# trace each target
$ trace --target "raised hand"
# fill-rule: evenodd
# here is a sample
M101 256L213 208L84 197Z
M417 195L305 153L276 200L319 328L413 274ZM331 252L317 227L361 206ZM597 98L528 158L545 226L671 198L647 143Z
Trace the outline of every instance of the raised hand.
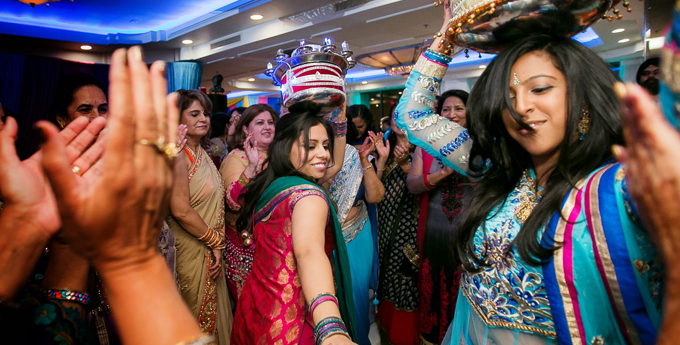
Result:
M367 137L362 145L359 149L359 155L362 161L364 160L368 160L368 157L371 152L375 149L375 143L371 140L371 136ZM369 136L371 132L369 132Z
M186 125L182 124L180 124L177 129L177 140L176 144L178 149L178 151L182 151L186 145L187 139L186 141L186 136L188 129Z
M102 174L90 185L78 184L65 155L65 143L58 135L56 127L46 123L42 124L43 133L47 140L44 150L43 165L54 190L63 224L63 235L74 250L89 260L99 269L104 271L122 269L148 260L157 254L156 245L164 214L160 210L166 210L172 180L171 159L176 155L177 129L179 115L174 96L166 97L166 84L164 76L165 63L159 62L152 65L150 72L141 58L141 48L133 47L127 53L127 66L125 49L114 52L111 60L109 133L102 164Z
M628 188L637 206L641 217L647 226L647 230L654 236L660 252L666 263L669 272L673 272L680 282L680 271L674 273L674 268L680 268L676 259L677 254L680 250L680 178L680 136L666 120L660 110L645 90L636 85L617 84L616 90L622 97L622 105L626 148L615 146L613 150L616 156L627 169Z
M259 152L257 149L257 141L251 142L251 139L254 133L249 133L244 142L244 150L249 162L249 166L257 167L260 158L259 156Z
M399 145L394 148L394 154L397 164L400 165L406 164L408 163L408 159L410 155L409 149L407 145Z
M61 228L61 221L53 192L45 177L41 163L43 151L39 151L27 160L20 161L16 153L15 142L18 128L14 118L8 118L6 126L0 132L0 194L4 199L4 210L0 216L0 279L3 283L0 289L0 295L10 297L25 281L49 239ZM100 140L92 146L92 141L98 136L106 123L105 118L98 117L88 124L87 118L82 117L74 120L63 131L54 134L64 143L62 157L76 185L86 186L98 175L100 166L96 163L103 151L104 135L100 135Z
M384 144L382 139L383 133L381 132L374 134L373 132L369 132L369 136L372 142L376 143L376 150L378 154L380 159L387 159L389 155L390 151L390 146L389 141L385 141Z

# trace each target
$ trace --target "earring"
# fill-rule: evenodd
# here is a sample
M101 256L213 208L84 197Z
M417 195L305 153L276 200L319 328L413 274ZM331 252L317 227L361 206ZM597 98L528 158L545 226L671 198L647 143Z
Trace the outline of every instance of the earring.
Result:
M579 136L579 140L583 140L590 129L590 113L587 107L582 108L581 117L578 127Z

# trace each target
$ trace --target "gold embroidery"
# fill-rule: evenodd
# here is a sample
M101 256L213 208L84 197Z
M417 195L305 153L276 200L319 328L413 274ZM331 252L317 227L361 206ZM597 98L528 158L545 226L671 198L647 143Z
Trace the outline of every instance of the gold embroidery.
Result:
M281 334L282 326L283 323L281 319L280 319L275 322L272 325L269 331L271 339L272 338L274 338L276 336Z
M406 244L403 248L403 252L407 258L415 267L419 267L420 259L419 255L413 248L410 244Z
M626 169L624 168L620 168L617 172L615 177L616 181L622 181L625 177L626 173Z
M281 265L281 259L279 255L274 255L272 258L272 266L274 269L278 269Z
M283 344L283 340L281 339L280 339L273 344L274 345L281 345Z
M280 302L277 300L275 300L270 313L270 318L277 318L281 313L282 306Z
M301 287L301 283L300 279L299 274L296 273L294 276L293 283L295 287Z
M637 259L638 260L634 260L634 265L639 274L641 275L643 274L650 269L650 266L646 264L643 260Z
M482 311L472 297L468 295L467 289L462 289L463 293L469 301L469 304L473 306L478 316L480 316L485 324L490 326L506 328L512 328L530 332L538 333L544 335L555 338L557 336L555 332L551 332L537 327L524 325L522 324L489 320L486 315L484 311ZM487 300L488 303L494 303Z
M294 256L295 255L291 252L289 252L286 256L285 261L286 259L286 264L287 268L291 271L295 271L296 269L296 262Z
M286 323L290 323L294 321L296 319L297 315L297 306L293 304L290 304L285 314L285 319Z
M265 334L263 334L259 339L257 343L257 345L267 345L267 335Z
M290 327L286 333L286 340L288 343L292 343L294 340L298 338L299 328L297 324L296 324L291 327Z
M276 239L276 245L279 250L284 251L287 249L286 240L284 236L285 235L280 232L279 232Z
M297 302L299 306L304 308L306 304L305 298L303 292L302 294L302 290L298 295L298 299Z
M558 247L555 252L554 257L554 263L556 278L564 306L565 317L568 327L571 339L574 344L581 343L580 334L577 323L573 304L570 295L566 281L565 273L562 267L564 267L564 261L563 247ZM581 180L576 187L576 191L572 191L567 201L562 209L562 213L573 208L576 202L576 197L579 192L577 191L583 188L585 180ZM564 243L564 233L567 223L563 217L561 217L557 226L554 239L555 243Z
M418 60L413 70L420 72L423 75L430 76L441 80L446 73L448 66L444 66L433 62L421 56Z
M283 233L287 236L291 236L292 234L292 228L291 219L288 217L284 220L283 225Z
M286 269L282 269L278 276L278 283L281 285L288 283L290 276L290 275Z
M287 304L292 300L293 296L293 289L291 285L286 285L281 295L281 297L284 303Z
M611 166L609 166L593 176L591 183L593 187L590 190L590 205L593 228L589 230L593 232L595 239L595 244L600 255L602 265L605 273L605 277L608 281L613 301L625 326L628 330L629 334L633 343L641 343L635 327L626 310L621 290L619 285L614 266L608 246L602 222L601 215L599 211L600 207L598 195L598 187L601 179L604 174ZM637 263L635 265L637 269Z
M210 276L206 276L203 291L203 296L200 310L198 316L198 321L202 332L209 334L214 334L215 330L217 302L217 296L215 283ZM208 260L206 260L207 269L212 266L212 257L210 254L210 249L206 247Z
M243 187L247 187L245 186L249 183L250 179L245 176L245 171L238 177L240 178L236 181Z

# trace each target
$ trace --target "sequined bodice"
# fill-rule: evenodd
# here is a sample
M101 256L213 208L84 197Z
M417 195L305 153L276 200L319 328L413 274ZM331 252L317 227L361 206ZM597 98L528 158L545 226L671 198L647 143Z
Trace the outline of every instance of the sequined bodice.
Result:
M525 176L517 187L508 197L498 213L498 208L491 212L496 216L486 222L486 237L481 229L476 232L474 240L476 255L485 259L488 266L478 273L465 272L462 277L461 286L463 292L479 316L488 326L510 328L555 337L555 327L552 319L541 268L528 265L521 258L515 247L508 251L510 244L522 227L514 213L519 206L523 189L529 182Z

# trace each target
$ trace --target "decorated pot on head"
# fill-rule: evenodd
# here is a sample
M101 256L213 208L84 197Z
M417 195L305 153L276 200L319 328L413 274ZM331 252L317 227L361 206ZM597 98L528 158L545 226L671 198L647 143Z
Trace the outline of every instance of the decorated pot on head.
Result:
M441 4L445 1L450 1L450 8L453 16L449 23L445 33L447 40L453 44L485 53L496 53L501 50L503 46L529 34L544 33L549 35L571 37L585 30L596 21L601 18L610 20L623 18L618 9L614 8L620 0L439 0L435 5ZM627 12L631 11L629 0L624 0L623 5ZM613 15L606 15L611 8Z
M277 65L267 64L266 75L272 77L273 83L281 88L283 103L286 108L298 102L307 101L313 101L322 105L322 112L327 113L339 108L345 100L345 75L347 70L355 65L352 56L353 52L349 48L346 42L342 42L342 51L336 52L336 46L332 44L331 40L326 38L323 45L307 44L304 40L300 41L300 46L293 51L290 56L280 49L274 59Z

